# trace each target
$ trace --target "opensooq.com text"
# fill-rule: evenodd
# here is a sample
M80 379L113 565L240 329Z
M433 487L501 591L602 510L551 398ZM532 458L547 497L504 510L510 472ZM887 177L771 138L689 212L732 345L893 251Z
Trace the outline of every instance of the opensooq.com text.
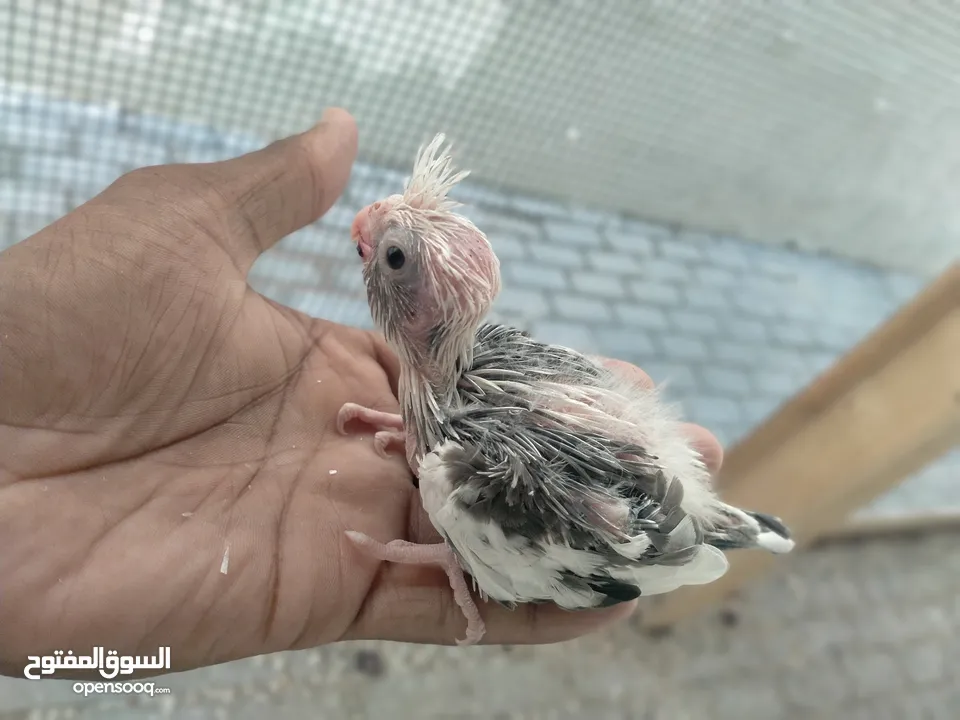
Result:
M156 687L154 682L99 682L75 682L72 687L73 691L78 694L82 693L85 697L92 694L105 694L109 693L118 694L145 694L151 696L170 693L170 688L164 687Z

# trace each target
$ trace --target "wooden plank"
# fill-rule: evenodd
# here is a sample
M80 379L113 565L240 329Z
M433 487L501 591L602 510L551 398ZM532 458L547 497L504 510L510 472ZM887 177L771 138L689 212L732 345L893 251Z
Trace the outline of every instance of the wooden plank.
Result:
M867 541L905 535L916 535L937 532L960 532L960 508L951 508L941 511L890 516L868 517L847 522L835 528L828 529L811 543L817 548L838 543Z
M794 532L799 549L841 524L850 513L960 444L960 266L958 262L773 416L727 455L718 483L720 494L731 504L779 515ZM642 602L640 622L647 627L665 626L720 602L776 563L789 562L789 558L756 551L730 552L731 568L725 576L711 585L687 588Z

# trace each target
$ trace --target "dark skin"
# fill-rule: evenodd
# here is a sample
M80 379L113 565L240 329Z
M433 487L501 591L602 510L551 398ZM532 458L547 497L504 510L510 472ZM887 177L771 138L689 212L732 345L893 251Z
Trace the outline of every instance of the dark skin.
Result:
M343 436L336 431L336 414L346 401L396 413L397 361L378 335L313 318L268 300L249 288L245 276L259 255L285 236L317 219L334 204L348 181L357 146L356 125L347 112L332 109L316 128L240 158L214 164L161 166L134 171L56 223L0 254L0 567L0 670L21 678L27 657L63 649L86 655L94 644L130 655L155 655L158 646L170 646L173 670L184 670L266 653L359 638L450 644L463 633L463 620L442 570L379 564L358 552L342 533L351 528L385 541L436 542L402 454L384 460L375 453L370 431ZM510 611L484 603L485 643L551 643L582 636L630 614L634 604L572 614L548 605ZM715 473L723 456L718 442L703 428L688 426L691 438ZM642 383L651 382L637 367L613 363ZM230 549L227 575L219 572L226 544Z

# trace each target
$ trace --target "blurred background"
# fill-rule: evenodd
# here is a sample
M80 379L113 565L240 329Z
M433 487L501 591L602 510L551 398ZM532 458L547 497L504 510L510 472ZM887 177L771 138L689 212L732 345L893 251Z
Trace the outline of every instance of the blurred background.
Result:
M418 146L441 130L454 141L458 163L473 173L455 194L495 245L505 276L495 315L545 339L636 362L726 444L735 443L914 295L960 254L960 42L960 2L877 0L850 3L646 0L276 0L0 0L0 249L22 240L96 194L129 169L168 162L206 162L233 157L310 126L327 105L345 106L359 121L360 156L346 194L325 218L287 238L258 262L250 279L258 291L311 314L362 327L372 327L348 226L359 207L400 190ZM162 698L78 698L68 684L0 679L0 718L359 718L389 716L407 718L955 718L960 710L960 543L942 534L819 548L788 558L729 608L685 624L664 638L622 628L560 647L446 649L367 643L259 658L163 679L176 692ZM960 509L960 455L956 451L857 513L874 517Z

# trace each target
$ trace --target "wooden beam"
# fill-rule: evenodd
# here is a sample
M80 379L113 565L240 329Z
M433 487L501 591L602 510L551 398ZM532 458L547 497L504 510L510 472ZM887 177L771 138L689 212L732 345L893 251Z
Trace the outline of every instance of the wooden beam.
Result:
M718 482L719 493L731 504L780 516L793 531L800 549L831 529L838 527L849 514L919 470L960 443L960 267L957 263L789 402L727 455ZM648 627L668 625L725 600L753 578L778 563L789 562L789 556L774 556L758 551L729 552L731 567L726 575L711 585L692 587L642 601L640 623Z
M917 535L949 531L960 533L960 508L955 507L936 511L901 515L858 518L826 531L816 538L813 544L817 548L834 544L867 541L907 535Z

